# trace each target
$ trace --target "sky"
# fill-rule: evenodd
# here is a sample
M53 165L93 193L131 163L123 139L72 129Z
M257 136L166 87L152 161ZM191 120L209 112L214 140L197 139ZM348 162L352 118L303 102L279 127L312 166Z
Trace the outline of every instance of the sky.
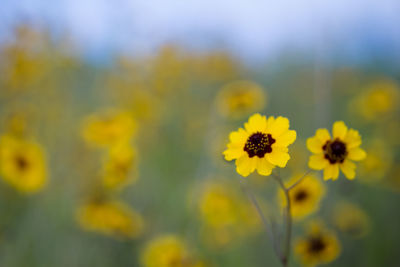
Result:
M27 21L48 27L56 34L68 33L77 45L89 55L98 56L118 51L148 53L165 43L178 43L194 49L205 49L213 47L226 48L239 55L251 58L265 58L286 49L310 51L323 47L356 57L375 52L394 54L400 58L400 0L394 0L302 0L283 0L279 1L259 0L204 0L200 1L186 0L150 0L144 1L116 0L1 0L2 4L0 11L0 38L5 35L17 21Z

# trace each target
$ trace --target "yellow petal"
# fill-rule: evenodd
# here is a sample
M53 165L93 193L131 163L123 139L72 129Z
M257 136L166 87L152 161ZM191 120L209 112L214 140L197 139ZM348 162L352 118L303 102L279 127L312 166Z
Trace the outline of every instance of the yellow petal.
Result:
M265 132L266 127L267 123L267 120L265 116L261 116L258 112L250 117L247 123L245 123L245 128L246 130L249 134L257 132Z
M362 149L357 147L349 150L348 159L358 161L365 159L366 155L366 152Z
M244 148L227 148L223 153L225 160L230 161L234 159L237 159L241 157L245 152L243 149Z
M269 124L268 123L267 132L269 133L274 137L278 137L287 131L288 131L289 127L289 121L287 118L280 116L278 117L277 117L273 123Z
M354 179L355 175L355 171L356 165L352 162L349 160L345 160L341 165L340 163L340 168L345 176L349 179Z
M325 144L327 141L331 139L329 132L327 129L321 128L316 131L316 135L315 135L321 142Z
M338 178L339 174L339 168L338 164L328 164L324 169L324 180L328 180L331 179L336 180Z
M324 154L320 153L322 154L311 155L309 159L308 166L312 169L317 170L321 170L325 168L329 163L329 161L324 158Z
M238 131L231 132L229 136L229 139L231 143L239 143L244 145L247 140L248 136L247 132L242 128L239 128Z
M286 147L291 144L296 140L296 135L297 137L296 131L292 130L288 130L290 131L287 131L283 134L280 136L276 138L276 142L274 145L278 147Z
M307 148L313 153L321 153L323 152L323 148L322 148L325 143L323 143L320 139L315 136L314 137L308 138L307 141Z
M249 158L247 154L243 155L243 156L236 160L236 169L239 174L245 177L246 177L255 170L257 159L255 158Z
M274 146L271 153L267 153L265 156L268 160L271 163L280 167L285 167L287 163L290 158L289 154L287 153L287 149L279 148L275 148Z
M344 140L346 136L347 132L347 127L343 121L338 121L333 124L333 137L336 138L341 139L339 140Z
M274 167L266 158L262 158L258 160L257 170L258 174L262 175L267 176L271 174L272 170Z
M359 146L361 143L361 136L360 136L358 131L353 129L349 129L346 136L344 140L348 149L350 149Z
M270 116L269 118L268 116L267 123L267 128L275 122L275 120L274 116Z

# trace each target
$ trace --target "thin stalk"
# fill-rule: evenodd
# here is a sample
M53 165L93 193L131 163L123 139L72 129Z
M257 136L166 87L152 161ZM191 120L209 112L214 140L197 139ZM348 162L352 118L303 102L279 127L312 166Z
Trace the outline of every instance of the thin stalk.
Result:
M283 191L286 199L285 220L286 227L284 245L284 252L281 258L282 266L287 267L289 262L291 246L292 224L291 207L291 203L289 195L289 189L285 187L285 186L282 180L279 176L274 176L279 185Z
M245 183L244 179L240 178L240 183L242 190L248 197L252 203L261 219L262 222L266 233L270 240L270 241L274 248L274 250L278 257L281 257L282 255L280 251L276 241L275 235L271 230L271 234L270 232L270 228L272 231L272 224L269 228L269 224L267 219L262 211L262 210L256 198L252 192L248 187L246 181Z
M312 170L308 170L303 176L298 179L295 183L288 187L287 188L286 190L290 191L292 189L296 186L301 182L302 182L305 177L310 173L312 172Z

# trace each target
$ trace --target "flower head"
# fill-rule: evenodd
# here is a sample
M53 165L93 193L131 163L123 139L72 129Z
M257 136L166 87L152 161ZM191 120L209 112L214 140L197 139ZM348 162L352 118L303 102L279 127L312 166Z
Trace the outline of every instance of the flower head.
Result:
M47 180L47 176L45 156L41 146L35 142L23 139L18 139L12 136L5 135L0 138L0 172L4 180L19 190L26 193L31 193L36 192L43 188Z
M107 146L114 145L120 142L125 142L130 139L136 130L136 124L132 117L130 113L124 111L112 110L106 110L106 111L91 115L85 119L84 123L83 132L83 136L86 141L90 144L96 146Z
M136 171L137 171L136 164L136 152L129 143L122 143L115 145L108 149L103 168L103 183L105 187L112 189L121 188L128 184L136 181L138 177Z
M343 121L336 121L333 126L333 137L332 139L327 129L318 129L315 136L307 139L307 147L314 155L310 156L308 165L311 169L320 170L324 169L324 180L332 179L335 180L339 177L339 167L348 179L353 179L355 176L355 169L356 165L352 162L363 160L366 156L365 151L359 147L361 143L361 138L357 130L347 128Z
M209 181L204 184L198 197L197 209L201 219L203 228L201 235L207 243L208 245L220 247L232 244L238 241L243 237L247 237L250 234L258 231L260 227L257 215L252 207L245 201L243 201L241 192L237 192L230 182L211 182Z
M359 238L363 237L369 233L370 229L370 218L366 212L356 205L351 203L345 202L340 202L335 206L332 217L334 225L342 232L354 238Z
M119 238L123 237L134 238L140 235L143 229L143 221L142 217L128 206L123 203L116 201L112 201L100 199L91 201L83 206L78 211L77 218L82 228L89 231L92 231Z
M291 214L294 219L301 219L309 215L318 210L320 202L325 193L325 188L322 182L318 178L313 175L307 175L303 180L289 191L289 195L291 203ZM279 190L279 195L280 201L282 206L286 205L286 199L284 194L282 190ZM289 182L289 187L292 182L299 180L298 175L296 175L293 180Z
M170 234L157 237L149 242L145 247L142 256L142 266L147 267L198 267L203 266L200 262L195 260L189 251L185 243L177 236Z
M313 222L310 227L306 236L298 240L295 245L295 252L303 263L308 266L314 266L323 263L328 263L332 261L337 258L340 252L340 245L336 237L333 233L325 229L318 223Z
M265 106L265 102L266 96L262 88L258 84L248 81L236 81L228 84L223 87L219 93L217 98L219 111L222 115L228 117L237 118L251 114L253 112L260 110Z
M272 116L268 118L257 113L251 116L248 121L244 126L244 129L240 127L237 131L231 132L229 137L230 141L226 149L223 153L227 161L236 160L236 169L239 174L245 177L256 170L261 175L267 176L271 174L272 170L275 166L285 167L290 157L288 153L288 146L294 142L296 138L296 132L293 130L289 130L289 119L280 116L276 118Z
M375 120L392 112L398 107L399 95L399 89L396 83L392 81L388 80L381 80L373 83L359 96L351 103L351 107L356 109L364 119L369 120Z

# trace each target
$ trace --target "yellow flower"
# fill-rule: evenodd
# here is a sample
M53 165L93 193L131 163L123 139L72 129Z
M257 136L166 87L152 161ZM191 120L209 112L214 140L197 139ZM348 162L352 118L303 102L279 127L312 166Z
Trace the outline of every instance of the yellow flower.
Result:
M189 252L185 243L178 237L174 235L162 235L150 241L145 247L143 251L141 259L143 267L191 267L204 266L199 262L194 260L192 256Z
M294 142L296 138L296 132L293 130L289 130L289 119L280 116L276 118L272 116L268 118L257 113L253 115L249 118L248 122L244 124L244 129L239 127L238 131L231 132L229 137L230 141L226 149L223 153L227 161L236 160L236 169L239 174L245 177L256 170L261 175L267 176L271 174L272 170L275 166L285 167L290 157L288 153L288 146Z
M311 214L319 209L319 205L322 198L325 194L325 187L318 178L313 175L307 175L302 181L289 191L289 195L291 203L291 213L294 219L302 219L307 216ZM286 199L284 193L279 189L279 197L281 206L286 206ZM299 179L303 175L296 175L288 184L289 186Z
M90 231L92 231L119 238L123 237L134 238L139 236L143 230L143 220L140 214L137 213L128 206L123 203L117 201L99 200L94 200L80 207L77 214L78 221L83 229Z
M351 103L364 118L368 120L373 120L383 116L391 112L397 107L397 103L399 95L398 88L396 84L393 81L385 80L375 82L368 87L365 92L355 99L355 101Z
M349 235L354 238L359 238L363 237L369 233L370 227L370 220L367 214L360 208L354 204L349 203L345 202L341 202L335 206L333 213L333 221L336 227L341 231Z
M108 188L120 188L124 186L137 180L137 173L132 173L132 169L136 170L136 157L134 149L129 145L131 144L122 143L114 146L109 149L107 155L105 162L103 165L103 184Z
M390 169L392 165L393 161L393 156L386 143L379 139L375 139L366 146L367 155L364 161L360 165L360 181L371 182L377 182L383 179Z
M228 84L223 87L219 93L217 97L217 102L219 111L223 116L227 117L238 118L256 111L259 111L265 107L266 95L262 88L257 84L250 81L236 81Z
M237 219L237 207L234 194L230 188L225 185L215 184L207 184L200 196L199 203L199 207L200 213L205 222L210 226L218 228L222 227L236 223Z
M15 36L14 41L4 46L0 51L2 60L0 63L0 69L2 69L2 75L0 78L0 82L2 82L6 89L17 91L21 91L28 90L33 88L42 89L44 86L38 86L45 76L47 71L50 70L50 65L47 41L48 40L48 36L31 28L26 25L19 25L15 30Z
M313 223L310 228L306 236L296 241L294 250L297 255L300 259L303 264L307 266L314 266L320 264L327 263L331 262L337 258L340 252L340 246L339 242L336 237L333 233L325 229L317 223Z
M310 156L308 165L311 169L320 170L324 169L324 180L332 179L335 180L339 177L339 167L348 179L353 179L355 176L355 169L356 165L352 162L363 160L366 156L366 152L359 147L361 144L361 138L357 130L347 128L343 121L338 121L333 124L333 137L332 139L327 129L318 129L315 136L307 139L307 147L314 155Z
M239 62L235 60L232 56L224 51L214 51L204 56L200 55L201 56L195 55L190 58L189 59L194 72L194 76L202 82L215 82L228 81L234 79L239 76L239 73L241 69Z
M85 119L83 129L83 137L89 144L97 146L106 146L113 145L120 142L125 142L131 138L134 133L136 129L136 125L130 113L124 111L112 110L106 110L106 111L91 115Z
M247 235L259 229L259 221L257 215L252 207L246 202L241 199L242 195L235 191L231 184L228 182L206 182L203 187L200 193L195 199L198 199L197 206L198 212L204 225L201 235L208 244L214 246L222 246L226 245L242 236Z
M3 135L0 140L0 172L4 180L19 190L26 193L33 193L42 189L47 181L46 161L44 153L40 145L32 141L18 139L7 135Z

